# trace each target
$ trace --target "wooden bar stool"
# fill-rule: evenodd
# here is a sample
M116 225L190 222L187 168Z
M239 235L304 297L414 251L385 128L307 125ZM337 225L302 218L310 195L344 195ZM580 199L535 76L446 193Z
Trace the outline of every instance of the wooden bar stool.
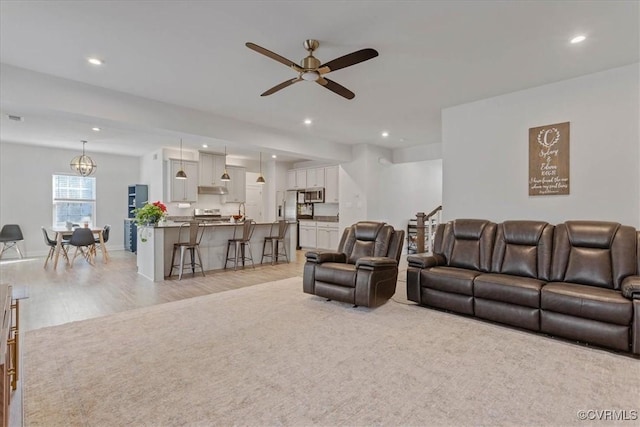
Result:
M239 259L239 254L243 268L245 265L245 261L250 259L253 269L255 267L252 255L251 246L250 242L256 222L254 220L246 219L242 228L243 232L241 237L236 238L236 232L239 227L234 227L234 237L228 240L228 245L224 269L225 268L226 270L228 261L234 261L234 270L237 270ZM233 244L234 248L234 257L229 257L230 248ZM250 256L246 256L246 250L247 248Z
M278 261L279 256L284 256L288 264L289 260L284 239L288 230L288 223L284 220L280 220L280 221L273 223L271 227L270 235L265 237L263 245L262 257L260 262L262 265L264 257L271 258L271 264L275 265ZM273 230L276 225L278 226L278 234L274 236ZM265 252L267 243L270 243L270 253Z
M199 267L204 278L205 275L199 248L200 242L204 233L204 225L200 225L197 221L190 221L180 225L178 236L178 242L173 244L173 249L171 265L169 276L171 276L174 267L179 267L179 280L181 280L185 263L185 253L189 250L190 258L190 264L193 276L195 276L195 271L196 267ZM189 231L189 237L188 241L182 241L182 235L183 229ZM180 257L179 264L175 264L175 256L178 249L180 252ZM198 262L196 262L195 257L196 253L198 258Z

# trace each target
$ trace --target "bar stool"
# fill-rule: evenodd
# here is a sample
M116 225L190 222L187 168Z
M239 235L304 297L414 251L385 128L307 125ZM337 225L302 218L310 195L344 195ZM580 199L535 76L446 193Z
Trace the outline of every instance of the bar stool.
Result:
M273 223L271 227L270 235L265 237L263 245L262 257L260 262L262 265L264 257L271 258L271 264L275 265L278 261L279 256L283 255L288 263L289 261L284 240L288 229L288 224L286 220L280 220L280 221ZM275 225L278 225L278 234L274 236L273 231ZM270 243L270 253L265 253L267 243Z
M199 267L202 273L203 277L205 276L199 246L201 240L204 233L204 226L199 224L196 220L180 224L178 236L178 242L173 244L173 249L171 265L169 276L171 277L174 267L179 267L179 280L183 279L182 278L185 261L185 252L188 250L190 254L190 262L192 273L195 277L195 268ZM189 231L189 237L188 241L182 241L182 235L183 229ZM177 250L180 250L180 257L179 264L175 264L175 258ZM195 263L195 254L197 254L198 260L200 262Z
M240 254L243 267L245 266L245 261L250 260L254 269L255 267L253 259L250 242L256 222L254 220L246 219L242 228L242 237L236 238L236 232L239 227L234 227L234 237L228 240L228 245L224 269L225 268L226 270L228 261L234 261L234 270L237 270L237 266L239 261L238 256ZM233 244L234 248L234 256L230 258L229 255L230 248ZM245 248L248 248L249 255L247 258Z

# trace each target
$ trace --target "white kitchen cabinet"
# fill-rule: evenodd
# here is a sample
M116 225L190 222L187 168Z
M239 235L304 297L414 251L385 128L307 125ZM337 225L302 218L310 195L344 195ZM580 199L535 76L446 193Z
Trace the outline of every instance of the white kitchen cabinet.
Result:
M324 168L325 192L325 203L339 203L339 186L338 169L338 165L334 166L331 166Z
M169 202L195 202L197 199L197 189L199 177L198 168L198 163L194 161L188 161L176 159L170 159L168 168L169 174L167 178L169 191ZM175 179L177 172L182 168L187 176L187 179Z
M321 188L325 187L325 170L324 166L319 168L315 168L307 169L306 174L306 188Z
M224 198L224 203L244 203L246 200L246 168L235 166L227 166L227 171L231 180L225 183L229 192Z
M294 169L287 172L287 188L291 190L304 190L307 186L307 169Z
M304 168L300 170L296 170L296 185L298 189L303 189L307 188L307 172Z
M224 156L211 153L199 152L199 185L207 187L224 185L224 181L219 180L224 172L225 164L225 158Z
M317 249L337 250L339 242L338 239L338 233L339 229L337 223L329 222L317 222L316 238Z
M317 242L317 227L315 221L300 221L299 230L300 234L299 239L300 246L303 248L316 248Z

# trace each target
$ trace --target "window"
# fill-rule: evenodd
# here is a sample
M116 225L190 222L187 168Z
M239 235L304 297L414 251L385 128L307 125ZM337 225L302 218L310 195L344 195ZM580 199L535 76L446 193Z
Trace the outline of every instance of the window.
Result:
M85 177L73 175L53 175L53 227L65 227L67 222L80 225L86 222L91 226L95 223L96 189L96 177Z

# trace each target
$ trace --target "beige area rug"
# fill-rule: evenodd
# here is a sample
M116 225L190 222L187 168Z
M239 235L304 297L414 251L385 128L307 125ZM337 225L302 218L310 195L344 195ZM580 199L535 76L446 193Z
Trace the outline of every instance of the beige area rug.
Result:
M640 405L640 361L629 357L415 306L390 301L377 309L356 308L304 294L299 277L28 332L24 336L24 374L25 424L46 426L295 425L421 425L598 425L579 419L578 411L623 410L629 418Z

